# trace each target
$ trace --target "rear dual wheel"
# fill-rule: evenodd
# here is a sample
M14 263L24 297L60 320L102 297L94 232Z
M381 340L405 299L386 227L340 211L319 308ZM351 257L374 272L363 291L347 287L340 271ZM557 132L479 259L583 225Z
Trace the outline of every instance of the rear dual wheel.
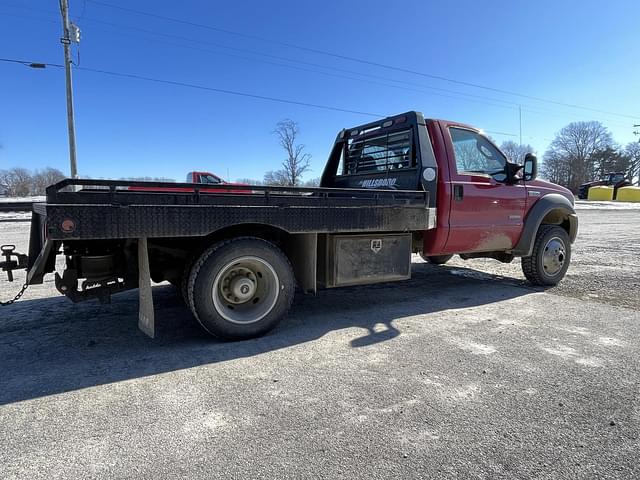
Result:
M258 336L272 329L286 314L292 303L295 287L295 278L290 264L283 252L270 242L254 237L241 237L217 244L205 251L196 261L191 269L186 290L189 305L195 317L205 330L211 334L225 339L240 339Z

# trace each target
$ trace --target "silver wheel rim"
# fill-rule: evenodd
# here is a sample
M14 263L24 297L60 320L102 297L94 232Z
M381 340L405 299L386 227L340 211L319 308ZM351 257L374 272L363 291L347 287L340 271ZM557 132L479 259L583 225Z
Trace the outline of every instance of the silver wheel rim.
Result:
M269 314L276 304L280 287L279 280L274 268L264 259L252 256L243 256L229 262L217 273L212 290L212 296L215 308L219 314L229 322L246 325L257 322Z
M564 242L559 237L553 237L545 244L542 261L544 272L550 276L554 276L560 273L566 260L566 250Z

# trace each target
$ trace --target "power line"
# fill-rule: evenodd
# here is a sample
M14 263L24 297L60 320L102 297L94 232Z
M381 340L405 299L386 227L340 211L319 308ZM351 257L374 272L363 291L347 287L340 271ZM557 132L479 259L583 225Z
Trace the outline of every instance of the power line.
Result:
M520 104L481 95L476 95L435 87L427 86L413 82L408 82L375 75L364 74L359 72L322 65L254 51L245 49L237 48L206 41L196 40L191 38L122 25L90 18L86 18L85 21L94 22L118 29L128 29L146 35L180 39L184 41L201 44L210 45L221 48L272 58L279 59L284 61L316 66L337 71L346 72L365 77L378 78L394 82L410 85L416 85L423 88L411 88L373 80L338 74L259 59L209 49L197 46L159 40L162 44L236 58L311 73L389 87L407 91L418 92L452 99L478 102L497 107L523 111L538 114L544 114L567 118L575 118L576 114L558 110L542 109L525 104ZM626 127L629 124L615 123L607 120L603 122L611 126ZM428 90L448 92L453 95L432 92Z
M252 62L257 62L336 78L340 78L384 86L409 91L425 93L438 96L460 100L470 100L504 108L517 109L517 104L498 99L434 87L426 86L412 82L408 82L375 75L363 74L355 71L336 68L329 66L296 60L284 57L266 54L250 50L236 48L209 42L203 42L184 37L132 27L86 18L85 21L95 22L117 28L129 29L146 34L157 36L181 39L185 41L212 45L221 48L272 58L279 59L284 61L316 66L321 68L350 73L365 77L378 78L397 83L419 86L423 88L411 88L378 81L338 74L259 59L213 50L196 46L169 42L162 40L162 44L188 49L196 50L214 54L243 59ZM431 92L430 90L435 90L439 92L448 92L457 96Z
M587 121L591 120L590 116L586 116L585 118L576 117L576 115L569 112L564 112L553 110L544 110L532 109L528 107L523 106L521 111L536 115L559 118L570 119L573 121ZM619 123L608 120L597 119L595 120L609 127L629 128L629 123Z
M174 43L163 41L164 44L221 55L253 62L258 62L296 70L372 84L385 86L402 90L419 92L437 96L459 100L470 100L498 107L524 111L536 114L548 114L558 117L575 118L575 114L558 110L540 109L540 107L490 97L425 85L419 83L402 80L315 63L265 53L253 50L239 48L208 41L198 40L192 38L161 32L90 18L85 18L85 22L87 21L118 29L130 30L144 34L180 40L198 44L210 45L215 47L283 61L312 66L361 76L366 78L358 78L305 68L232 54L195 46ZM381 79L390 82L421 87L420 89L403 87L396 85L365 79L367 78ZM615 123L608 120L604 122L612 126L627 127L627 124ZM429 90L450 93L457 96L434 93ZM16 5L9 5L33 11L35 9ZM56 13L49 10L38 9L39 12ZM620 115L613 113L606 113L610 115Z
M194 43L214 46L220 48L283 61L322 68L340 72L346 73L408 85L470 97L498 102L516 107L516 103L505 100L446 89L438 87L428 86L420 83L405 81L368 73L364 73L352 70L285 57L252 50L235 47L208 41L199 40L188 37L150 30L137 27L128 26L91 18L86 18L85 21L98 23L116 28L127 29L151 35L164 37L181 40ZM185 48L199 49L196 47L176 44L172 44ZM211 50L201 49L201 50L219 54L222 52L215 52ZM311 72L327 74L326 72L320 72L312 70L305 70ZM273 64L285 67L294 68L288 65ZM253 61L261 61L254 59L248 59L245 57L238 57Z
M370 83L411 91L427 93L447 98L461 99L460 97L472 98L487 104L504 108L516 109L519 105L511 101L447 89L439 87L429 86L419 83L403 80L326 65L275 55L253 50L234 47L214 42L199 40L179 35L165 33L132 26L119 24L98 19L86 17L83 21L100 24L118 29L132 30L144 34L163 37L212 46L228 50L304 65L316 67L391 82L420 87L422 89L411 89L385 83L368 81ZM198 50L221 55L244 59L248 61L259 62L287 68L341 78L367 82L367 80L315 70L302 68L284 64L244 57L188 45L165 42L163 43L183 48ZM53 10L36 9L19 5L7 5L12 7L41 12L56 14ZM455 97L439 94L433 94L428 90L450 93L459 97ZM45 21L47 20L35 17L39 20ZM30 18L23 16L18 16L22 18Z
M289 104L321 109L362 115L384 119L385 115L368 112L346 109L324 105L260 95L230 90L183 82L156 78L135 74L124 73L86 67L76 67L76 70L91 72L117 77L134 79L177 86L185 87L230 95L239 96L274 102ZM25 65L25 66L38 65L61 68L65 65L50 63L35 63L22 60L0 58L0 61Z
M64 65L51 63L31 62L22 60L14 59L0 58L0 61L8 63L12 63L19 64L29 67L34 68L44 68L48 66L60 68L64 68Z
M122 78L126 78L195 89L262 100L314 108L361 115L385 119L386 115L347 109L319 104L248 93L189 83L146 76L142 75L110 71L109 70L97 69L86 67L76 67L76 70L84 71ZM29 65L28 61L0 58L0 61ZM516 136L515 134L504 132L488 130L484 130L485 132L505 136ZM39 65L63 68L63 65L50 63L44 63Z
M385 118L385 115L341 108L324 105L291 100L236 91L183 82L156 78L135 74L123 73L85 67L79 67L76 69L118 77L135 79L158 83L185 87L231 95L251 98L275 102L321 109L381 118Z
M636 116L603 110L576 104L567 103L512 91L460 80L396 66L372 61L290 43L236 31L167 16L116 5L98 0L87 0L92 3L106 7L149 17L216 31L222 33L271 43L308 52L382 68L452 83L528 99L556 105L585 110L611 115L635 119L640 118Z

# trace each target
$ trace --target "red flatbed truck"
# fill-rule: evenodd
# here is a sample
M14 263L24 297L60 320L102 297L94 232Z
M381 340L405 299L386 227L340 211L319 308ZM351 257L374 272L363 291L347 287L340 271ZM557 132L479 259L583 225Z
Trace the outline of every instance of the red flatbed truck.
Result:
M28 255L19 255L9 246L2 247L6 258L0 265L8 273L18 268L27 268L27 284L41 283L45 274L54 272L56 255L65 255L66 269L55 274L56 288L74 302L96 299L108 304L113 294L129 289L140 288L140 328L153 337L153 307L150 282L168 281L178 287L194 316L206 331L221 338L246 338L260 335L273 328L289 309L296 286L305 293L327 288L408 279L411 274L411 252L420 253L427 262L444 263L455 253L464 258L490 257L506 263L520 256L525 276L535 285L555 285L565 276L578 226L572 194L565 188L537 179L537 159L528 154L522 166L513 163L479 130L460 123L424 118L420 112L409 112L339 132L317 188L269 187L218 185L224 192L207 192L198 185L67 179L47 188L47 202L34 205ZM187 191L156 191L167 187L183 188Z
M186 179L186 184L199 184L199 191L202 193L232 193L247 194L252 192L245 188L229 190L228 188L220 189L219 186L224 185L235 185L245 187L247 184L228 182L223 180L213 173L200 171L188 172ZM138 185L130 185L127 190L135 191L172 192L194 192L194 185L187 187L183 186L159 187L152 185Z

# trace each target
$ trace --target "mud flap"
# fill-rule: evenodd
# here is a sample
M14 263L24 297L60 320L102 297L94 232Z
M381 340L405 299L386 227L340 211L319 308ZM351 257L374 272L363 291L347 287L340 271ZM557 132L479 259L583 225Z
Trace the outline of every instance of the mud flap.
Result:
M147 243L147 237L138 238L138 264L139 278L138 282L139 286L139 319L138 326L141 331L153 339L155 334L154 323L154 310L151 286L150 271Z

